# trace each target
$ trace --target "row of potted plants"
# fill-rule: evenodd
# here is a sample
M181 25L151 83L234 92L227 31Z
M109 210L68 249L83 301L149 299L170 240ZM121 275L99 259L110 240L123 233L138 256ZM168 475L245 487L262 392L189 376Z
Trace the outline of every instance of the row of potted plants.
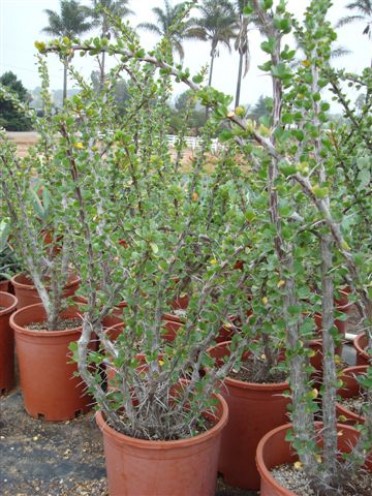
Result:
M3 134L1 142L3 210L11 225L12 245L37 290L42 304L18 310L11 319L16 335L19 358L26 349L21 381L26 408L31 415L58 420L45 406L35 408L25 392L32 371L38 370L38 394L57 381L44 354L29 348L31 334L45 343L51 334L65 339L60 345L66 357L68 342L77 365L79 386L65 416L75 416L94 402L99 410L97 421L104 435L110 494L213 494L217 467L231 483L256 490L260 483L253 457L259 440L268 429L292 420L291 443L314 490L321 494L343 482L338 463L336 396L338 387L335 355L345 317L342 287L351 287L350 302L358 299L369 336L371 304L368 294L368 269L363 250L368 244L369 230L365 223L364 182L344 165L366 153L364 134L368 111L358 117L343 96L338 77L329 67L330 43L335 36L325 17L330 2L311 2L301 26L281 4L272 10L272 2L247 2L246 15L256 14L261 21L266 39L261 46L270 58L264 67L273 77L273 114L271 123L246 122L242 108L229 113L229 98L211 88L200 86L201 74L191 79L186 69L174 66L166 37L150 55L143 50L135 33L119 20L113 20L121 36L116 40L56 40L49 45L37 44L42 54L57 52L62 59L78 52L95 56L103 51L118 55L121 63L107 76L104 88L97 94L71 66L70 71L82 90L56 116L52 112L45 59L39 58L45 116L34 121L41 139L24 159L17 159L16 150ZM202 134L202 146L186 167L181 158L186 143L181 133L173 156L168 147L166 105L174 77L188 85L202 102L213 110ZM370 373L362 382L367 391L364 426L354 437L353 467L363 466L371 446ZM327 84L345 107L346 122L339 128L325 124L328 109L319 92ZM123 70L128 74L130 95L125 115L118 117L113 97L115 79ZM282 42L292 30L299 43L303 63L291 68L297 52ZM322 399L323 445L317 448L318 424L313 421L319 410L318 394ZM66 285L74 273L80 277L77 299L67 295ZM323 357L321 389L312 375L315 357ZM250 401L243 411L239 405L243 390L248 390L259 410L256 414ZM270 395L274 408L263 397L270 375L278 382ZM212 153L211 140L217 133L225 145L217 156ZM236 421L242 416L247 432L241 453L236 441L243 436ZM273 409L279 414L273 424L256 427L256 418L272 419ZM176 467L182 472L164 477L162 469ZM70 334L63 330L71 318L75 325ZM63 359L57 370L68 366L70 375L74 367ZM261 494L283 494L270 492L264 481ZM340 219L339 204L345 205L346 213ZM178 450L183 443L190 451L185 455ZM368 84L368 70L358 84ZM361 236L355 241L352 235L357 228ZM216 343L230 337L230 345ZM64 310L66 300L75 310ZM309 345L317 339L317 352ZM239 467L238 476L229 462ZM138 485L133 489L130 474ZM211 452L222 443L222 450Z

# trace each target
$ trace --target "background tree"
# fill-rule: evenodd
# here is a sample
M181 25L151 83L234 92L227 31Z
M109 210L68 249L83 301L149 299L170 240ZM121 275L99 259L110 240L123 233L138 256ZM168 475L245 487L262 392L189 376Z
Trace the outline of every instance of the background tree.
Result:
M337 23L337 27L340 27L344 25L349 24L356 21L368 21L364 28L363 33L364 34L368 35L369 39L371 36L372 14L372 4L371 0L356 0L346 5L346 8L353 12L356 11L360 14L354 14L342 17Z
M164 0L164 9L155 6L152 10L156 17L156 22L154 23L148 22L140 23L139 26L162 37L166 37L169 41L173 50L177 52L182 61L184 57L184 50L181 42L185 39L204 39L202 30L194 26L192 19L182 19L183 4L177 4L172 6L168 0Z
M21 110L20 110L11 102L0 97L0 126L3 127L8 131L26 131L32 129L32 126L30 121ZM6 87L14 93L21 102L29 102L31 97L27 90L24 87L22 83L13 72L9 71L3 74L0 78L0 84Z
M184 128L186 123L187 132L188 136L198 136L201 128L205 125L206 119L205 112L200 104L198 104L192 91L189 89L180 94L175 101L174 107L171 107L169 130L170 134L177 134Z
M113 95L116 105L115 107L119 118L125 114L128 101L130 97L127 81L123 77L118 77L115 82L113 89ZM92 85L96 92L100 91L101 84L99 71L93 71L91 74Z
M202 4L198 6L200 17L192 20L196 29L198 29L204 39L211 43L209 76L208 85L211 86L213 73L214 59L219 55L218 46L221 44L227 47L231 52L231 47L230 43L232 39L236 37L237 22L236 13L232 4L227 0L222 0L218 1L212 0L205 0Z
M251 111L250 116L254 118L256 121L261 122L264 120L269 121L264 124L271 125L271 118L273 107L273 101L271 97L261 95Z
M251 16L245 15L244 10L248 4L248 0L237 0L236 3L237 13L238 33L234 45L235 50L237 50L239 55L239 61L237 82L235 98L235 107L239 107L240 99L242 77L245 77L249 69L250 55L248 32L248 26L252 20ZM244 74L243 71L243 65L244 67Z
M50 36L59 37L66 37L72 39L88 31L92 28L92 24L88 19L89 11L86 7L82 6L75 0L60 0L60 14L54 11L49 9L44 10L48 17L48 21L49 25L45 27L42 31ZM70 59L66 56L63 61L64 66L63 85L63 103L67 96L67 79L68 67Z
M94 25L100 29L100 37L110 39L111 36L116 34L115 28L112 22L113 17L114 18L122 19L134 13L128 8L128 0L92 0L93 4L93 9L90 10ZM100 85L102 89L105 79L106 52L102 50L101 58L98 59L100 71Z

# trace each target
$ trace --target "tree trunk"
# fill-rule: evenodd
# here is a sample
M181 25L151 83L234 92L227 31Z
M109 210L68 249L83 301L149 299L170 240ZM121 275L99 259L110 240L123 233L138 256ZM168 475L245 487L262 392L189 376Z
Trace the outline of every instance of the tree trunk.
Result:
M331 248L333 244L332 236L329 232L321 235L321 241L322 297L322 329L323 352L323 378L324 390L322 396L322 406L324 430L323 432L324 446L323 454L324 460L324 468L322 471L324 478L322 482L326 488L329 485L333 486L335 482L332 478L335 476L337 459L335 455L337 452L337 446L336 411L335 407L337 390L337 375L334 357L335 355L335 348L334 339L331 333L334 323L333 283L331 270L332 268L332 253Z
M67 98L67 82L68 66L68 62L66 59L63 63L64 67L63 72L63 106L64 106L66 98Z
M239 55L239 63L238 74L236 91L235 102L235 107L238 107L240 102L241 84L242 80L243 64L243 60L244 56L241 52Z
M210 87L212 83L213 70L214 62L214 54L211 55L211 60L209 73L208 86ZM207 105L205 116L206 114L206 119L208 119L209 113L209 108Z
M105 78L105 66L106 52L104 51L103 50L102 54L100 66L100 89L102 90L104 86Z

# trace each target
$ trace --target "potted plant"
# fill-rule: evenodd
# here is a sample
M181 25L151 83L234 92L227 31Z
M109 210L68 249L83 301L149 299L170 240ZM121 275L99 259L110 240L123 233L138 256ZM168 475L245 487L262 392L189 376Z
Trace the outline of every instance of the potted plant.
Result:
M12 244L20 264L27 274L27 284L22 286L33 286L37 289L39 305L21 308L11 316L11 324L14 330L20 373L20 382L26 409L32 416L40 416L48 420L63 420L74 417L78 412L87 410L90 400L79 380L72 377L76 367L68 363L71 359L68 347L70 341L78 338L80 321L78 311L74 311L73 331L69 331L70 321L66 321L63 313L68 305L64 297L73 293L76 287L66 286L74 269L71 264L71 245L68 237L64 231L63 205L64 201L63 179L59 173L57 154L58 146L50 106L46 103L46 113L44 118L35 119L35 125L42 138L34 148L30 148L25 157L18 158L13 144L8 141L4 131L1 135L1 155L2 163L1 186L4 200L1 206L2 213L9 219ZM54 337L59 342L58 346L47 346ZM45 240L46 228L52 238L52 242ZM65 400L65 396L70 390L74 400ZM15 98L1 88L5 98ZM51 361L41 360L40 356L48 356ZM28 304L35 301L34 297L28 298ZM46 195L49 189L54 191L53 195ZM19 277L12 278L16 286ZM58 383L59 377L63 377L63 383ZM52 350L58 352L57 356L51 354ZM62 410L58 412L59 405Z
M81 276L81 291L85 296L82 336L73 347L81 376L98 405L97 422L103 433L110 493L147 494L214 494L217 474L218 451L222 430L227 420L226 403L218 393L220 380L232 366L239 351L220 369L214 369L208 352L229 312L243 291L245 279L234 267L245 245L240 245L246 224L243 207L245 192L239 187L240 171L234 163L235 149L225 148L217 159L212 174L205 174L205 166L210 159L211 140L220 124L212 119L206 126L201 137L202 145L188 171L179 169L180 165L170 155L167 137L168 118L165 105L171 85L170 75L144 56L135 33L119 23L122 34L118 47L128 45L137 55L113 70L98 94L72 69L82 88L81 93L66 103L66 115L58 115L60 144L64 151L64 175L70 179L66 190L65 217L74 250L76 266ZM118 118L112 96L115 79L123 67L132 78L128 83L129 98L125 115ZM187 296L188 305L183 322L171 340L166 339L165 315L171 313L181 294ZM122 302L123 330L114 338L102 325L102 319ZM58 50L62 55L68 50L90 51L90 41L73 48L72 41L58 40L41 51ZM96 368L103 365L110 378L108 389ZM92 352L89 348L92 332L99 338L99 350ZM164 40L156 50L159 57L168 48ZM107 39L96 50L107 49Z
M0 222L0 291L6 292L10 290L10 286L9 281L13 274L19 270L19 265L16 260L15 255L8 241L9 237L10 228L10 224L8 220L4 218Z
M355 471L363 465L371 448L371 418L368 412L362 431L351 431L351 438L344 436L339 442L340 435L350 429L337 426L336 407L337 378L335 356L335 337L334 283L345 276L361 299L366 325L370 326L372 306L366 287L368 276L355 254L361 247L351 239L346 222L338 210L343 207L338 192L341 187L347 199L348 209L357 219L364 217L362 202L350 201L358 182L350 185L349 180L335 158L343 148L335 127L326 125L329 104L322 101L321 90L328 84L343 105L352 125L348 129L354 145L346 144L344 151L361 153L367 145L363 130L366 114L359 120L350 119L353 113L340 88L337 76L329 67L331 43L335 35L325 18L330 2L311 2L305 13L302 26L280 4L272 11L272 2L251 1L247 8L247 14L253 12L258 18L266 39L262 44L263 50L269 54L269 61L261 67L272 74L273 82L273 130L263 130L236 117L231 119L242 128L247 129L258 144L268 167L267 180L270 201L269 207L280 274L283 281L283 312L286 323L286 352L290 373L292 425L278 428L265 436L258 446L257 461L262 478L261 494L308 494L309 488L317 494L334 494L347 483L342 475L344 468L339 459L339 449L353 450L345 466ZM313 271L319 273L321 285L323 376L321 391L322 410L320 426L314 422L314 414L318 408L315 402L319 392L309 380L308 353L304 344L306 336L303 313L304 273L302 259L309 256ZM299 493L292 487L283 488L268 472L277 464L288 463L291 467L296 459L301 469L301 477L308 485L304 492ZM289 65L297 53L287 45L283 45L283 37L293 30L301 50L302 62L294 69ZM275 438L285 442L284 451L271 441ZM301 238L307 241L314 251L308 252L300 242ZM295 451L296 456L287 457L280 454L284 452L288 455ZM360 145L354 148L356 139Z

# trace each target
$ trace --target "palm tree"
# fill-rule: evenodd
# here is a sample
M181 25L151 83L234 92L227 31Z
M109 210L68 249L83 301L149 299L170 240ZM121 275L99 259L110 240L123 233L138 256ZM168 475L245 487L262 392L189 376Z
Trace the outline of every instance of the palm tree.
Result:
M148 22L140 23L138 27L143 28L162 37L167 37L172 47L178 54L182 61L184 58L184 52L182 44L182 40L187 39L203 39L203 33L194 26L192 19L185 20L182 16L184 5L183 3L171 6L169 0L164 0L164 10L159 7L154 7L152 10L156 17L156 22L152 23Z
M208 85L211 86L213 73L214 60L219 54L218 47L220 44L224 45L231 51L230 41L237 36L236 30L237 26L237 22L236 13L230 1L226 0L205 0L202 4L196 8L200 11L201 17L191 20L196 28L202 34L203 38L211 43L211 49L210 54L211 60L210 64Z
M250 58L250 54L248 32L248 27L252 19L244 14L244 8L248 5L248 0L236 0L236 4L238 20L238 25L239 31L234 44L234 48L238 51L239 55L238 77L237 82L235 100L235 107L238 107L240 102L241 85L242 79L247 73L249 69ZM243 72L243 64L244 66L244 75Z
M111 21L111 17L114 17L122 19L134 13L128 8L128 0L92 0L93 7L90 11L93 18L94 25L100 27L100 34L101 38L109 38L113 35L117 35L115 28ZM100 76L100 85L103 87L105 76L106 52L102 50L101 59L99 60Z
M89 12L87 8L82 6L75 0L60 0L60 14L54 11L49 9L44 10L48 17L49 25L45 27L42 31L52 36L59 37L67 37L72 39L86 32L91 29L92 25L88 20ZM64 103L67 96L67 77L68 67L70 59L66 58L64 60L63 91L63 101Z
M372 4L371 0L356 0L346 5L346 8L352 11L359 11L359 14L345 16L338 21L337 26L338 28L344 25L349 24L355 21L368 21L362 33L368 35L369 39L371 37L372 15Z

